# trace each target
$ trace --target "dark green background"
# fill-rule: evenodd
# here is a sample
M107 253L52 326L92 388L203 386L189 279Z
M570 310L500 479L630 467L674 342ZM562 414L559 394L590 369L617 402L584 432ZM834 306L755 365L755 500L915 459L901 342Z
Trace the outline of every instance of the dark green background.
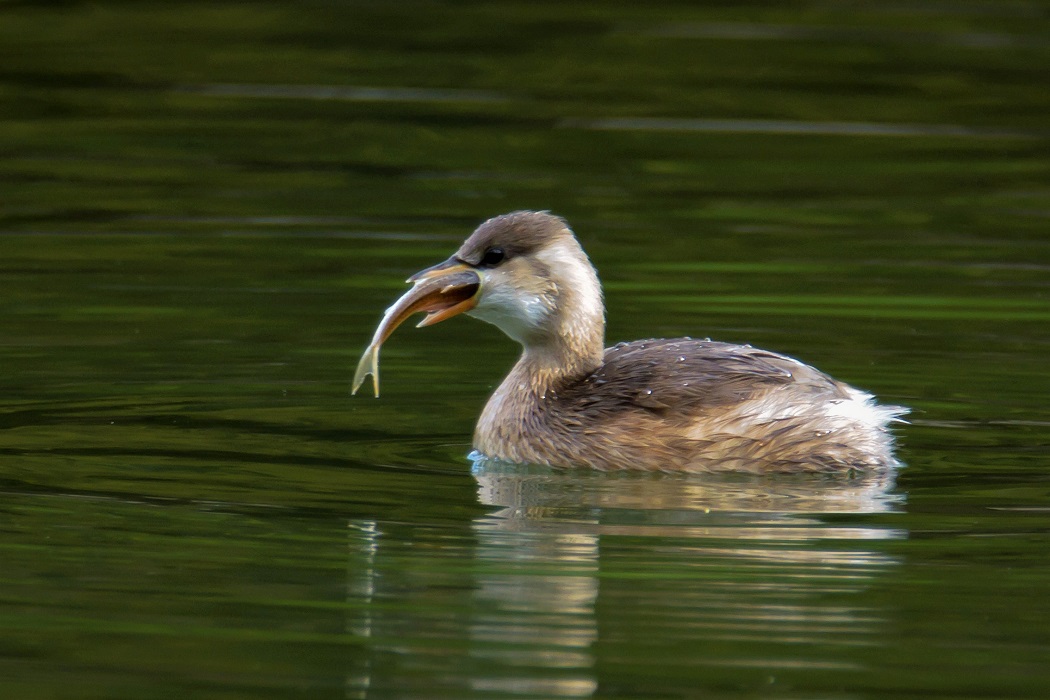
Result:
M680 698L1046 697L1050 690L1050 520L1050 125L1050 5L1042 1L918 0L907 2L546 3L330 2L0 2L0 691L16 698L569 697ZM467 319L395 335L383 350L383 399L348 396L357 356L408 274L445 258L481 219L518 208L548 208L570 219L606 284L610 342L649 336L706 336L784 351L914 411L900 431L905 468L893 484L831 480L609 475L528 469L473 473L466 458L475 415L518 351L499 331Z

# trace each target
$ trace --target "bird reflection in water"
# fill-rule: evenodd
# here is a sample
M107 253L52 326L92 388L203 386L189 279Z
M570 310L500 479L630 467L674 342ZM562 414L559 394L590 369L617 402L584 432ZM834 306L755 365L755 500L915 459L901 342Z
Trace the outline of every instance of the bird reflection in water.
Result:
M369 648L386 661L373 668L358 697L411 689L412 671L441 669L441 688L457 697L589 697L602 693L602 664L621 655L630 664L641 648L665 662L717 667L728 673L770 673L793 668L850 669L848 649L875 643L887 624L879 610L855 600L896 562L877 542L904 537L904 531L881 524L879 516L902 508L891 473L863 476L832 475L656 474L565 469L504 463L483 459L473 465L479 501L493 511L475 518L458 554L460 577L448 581L446 554L406 544L397 525L356 525L351 532L352 554L362 565L353 584L358 635L367 613ZM426 609L437 585L446 593L451 620ZM690 656L699 644L707 651L701 656Z

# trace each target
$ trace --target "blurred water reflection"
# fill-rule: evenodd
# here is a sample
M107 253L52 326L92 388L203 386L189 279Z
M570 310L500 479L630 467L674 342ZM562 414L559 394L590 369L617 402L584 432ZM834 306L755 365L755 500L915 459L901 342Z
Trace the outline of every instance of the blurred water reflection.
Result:
M471 537L445 539L446 552L406 550L402 528L372 522L352 524L350 600L355 611L351 629L369 649L369 665L353 678L351 697L374 697L413 691L405 685L426 664L443 670L441 684L426 688L429 697L590 697L601 691L594 647L600 640L613 657L638 643L681 653L699 644L712 648L684 663L724 667L851 669L855 665L841 656L841 649L870 645L886 626L884 613L849 600L897 562L874 545L875 541L904 538L907 533L866 516L897 511L903 499L893 492L893 474L862 478L811 476L795 478L615 474L486 463L475 467L479 502L496 510L473 520ZM400 596L403 608L397 617L384 616L382 601ZM441 562L453 549L469 559L447 572ZM404 572L427 570L427 584L413 589ZM455 621L428 608L439 597L454 611ZM433 588L435 577L450 584L442 593Z

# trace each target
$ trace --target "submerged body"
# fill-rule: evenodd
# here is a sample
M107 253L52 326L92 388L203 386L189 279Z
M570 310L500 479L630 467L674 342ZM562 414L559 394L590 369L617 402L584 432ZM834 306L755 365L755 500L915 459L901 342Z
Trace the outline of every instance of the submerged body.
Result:
M686 338L637 341L604 349L604 308L597 274L563 219L543 212L517 212L489 220L479 227L452 258L411 278L417 285L389 309L359 367L354 390L378 368L378 347L407 316L416 311L429 312L422 326L464 312L495 324L523 346L523 355L484 407L475 432L474 447L487 458L516 462L615 469L707 471L823 471L870 470L896 465L887 425L905 412L902 408L877 405L872 397L791 358L746 346Z

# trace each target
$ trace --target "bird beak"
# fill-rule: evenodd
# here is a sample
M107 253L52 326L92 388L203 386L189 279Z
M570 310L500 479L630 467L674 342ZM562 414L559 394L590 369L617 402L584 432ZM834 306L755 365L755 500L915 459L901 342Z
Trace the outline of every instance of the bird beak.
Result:
M476 307L481 285L480 276L474 268L454 258L444 262L421 271L410 277L407 281L413 283L413 287L387 309L364 355L360 361L355 374L352 393L356 393L368 375L372 374L375 394L379 396L378 365L378 356L381 345L408 317L417 312L424 312L428 314L416 327L430 326Z
M445 261L416 273L405 281L416 285L394 304L395 308L405 302L417 308L406 312L406 316L418 310L427 312L427 316L416 327L423 327L432 325L474 308L477 304L481 283L480 276L474 268L454 258Z

